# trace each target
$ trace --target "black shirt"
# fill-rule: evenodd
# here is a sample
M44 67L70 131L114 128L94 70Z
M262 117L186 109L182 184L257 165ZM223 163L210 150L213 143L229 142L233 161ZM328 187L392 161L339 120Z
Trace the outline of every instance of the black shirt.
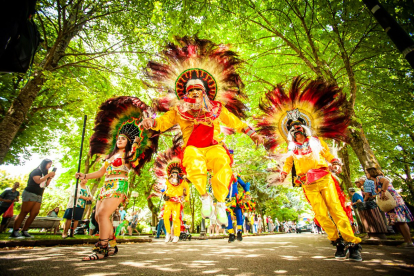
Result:
M34 194L42 196L44 191L44 188L41 188L39 183L38 185L33 179L34 176L40 176L42 179L43 175L43 174L39 168L37 168L30 173L27 185L28 186L24 189L28 192L34 193Z
M0 198L8 200L12 200L12 201L18 197L19 196L19 192L17 190L13 192L14 191L10 188L7 188L0 196ZM9 208L12 203L13 202L2 202L4 201L0 202L0 207L5 207Z

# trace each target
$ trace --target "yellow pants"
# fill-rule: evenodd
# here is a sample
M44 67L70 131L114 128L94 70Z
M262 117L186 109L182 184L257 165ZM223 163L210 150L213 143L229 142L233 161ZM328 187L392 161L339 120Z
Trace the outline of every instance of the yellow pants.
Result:
M345 241L355 243L360 243L361 239L354 236L348 217L342 207L336 190L335 184L330 173L320 179L309 185L304 185L303 187L315 214L315 217L326 232L330 240L334 241L339 238L338 229ZM328 211L335 223L333 223L328 214Z
M183 159L183 164L186 169L187 175L190 181L194 184L200 195L206 194L207 174L207 170L212 170L214 175L212 179L212 187L214 195L218 202L225 202L225 199L228 193L228 187L230 183L232 174L232 170L230 166L230 159L226 151L222 145L215 145L204 148L198 148L191 146L186 147Z
M181 203L167 201L165 204L164 212L163 219L164 217L164 222L167 233L171 234L170 216L172 213L172 218L174 234L175 236L179 236L180 234L181 220L180 222L181 207Z

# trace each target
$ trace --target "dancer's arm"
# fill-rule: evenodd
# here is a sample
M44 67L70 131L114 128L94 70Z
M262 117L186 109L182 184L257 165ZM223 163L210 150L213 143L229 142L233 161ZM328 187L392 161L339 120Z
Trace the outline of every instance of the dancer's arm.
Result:
M281 176L280 182L284 182L284 181L291 170L293 166L293 155L289 155L286 159L283 168L280 178Z
M244 182L238 174L237 179L238 183L242 186L243 190L247 193L250 193L250 184L249 182L247 183Z
M188 183L185 179L182 184L183 184L183 188L186 189L185 201L189 201L190 190L189 187Z
M81 173L77 173L75 174L75 178L84 179L94 179L102 177L105 173L106 172L106 168L105 165L103 165L100 170L92 173L86 174Z
M224 123L227 126L234 129L238 132L240 133L244 133L250 137L256 145L262 144L264 140L262 136L257 134L254 129L243 122L235 115L228 110L228 109L223 106L222 107L221 112L219 116L220 121Z
M140 124L142 126L146 129L152 129L154 130L163 132L169 129L174 126L177 122L177 112L174 110L170 110L159 117L155 119L149 118L144 119Z
M332 155L327 144L323 139L318 137L323 148L323 150L321 152L322 156L330 163L335 164L335 163L340 164L340 160L333 155Z

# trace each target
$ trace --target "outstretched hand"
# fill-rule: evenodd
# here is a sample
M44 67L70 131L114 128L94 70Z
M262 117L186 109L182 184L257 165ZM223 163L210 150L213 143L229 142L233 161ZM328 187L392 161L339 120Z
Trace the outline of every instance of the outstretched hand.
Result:
M280 181L282 184L285 180L287 176L285 173L281 173L280 176Z
M264 139L263 136L256 133L252 135L251 138L254 143L255 143L257 149L258 146L263 144L264 143Z
M143 119L141 123L139 125L140 128L141 126L145 129L147 130L153 127L154 126L154 122L155 120L151 118L147 118Z

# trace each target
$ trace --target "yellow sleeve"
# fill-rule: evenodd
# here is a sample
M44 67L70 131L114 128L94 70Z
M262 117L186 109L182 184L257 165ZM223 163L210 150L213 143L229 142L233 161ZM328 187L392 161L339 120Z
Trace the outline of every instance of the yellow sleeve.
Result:
M171 110L165 113L161 116L155 119L155 125L152 129L154 130L163 132L167 130L176 124L177 124L177 114L175 110Z
M187 195L185 197L185 201L189 201L190 190L189 187L188 182L184 180L182 184L183 184L183 189L187 189L186 190Z
M222 108L221 112L219 116L220 121L224 123L227 126L234 129L238 132L240 133L244 131L242 130L248 127L248 125L247 124L243 122L226 108L223 105Z
M289 155L286 159L283 167L283 171L281 171L286 173L289 174L292 168L294 160L293 162L293 155Z
M331 153L327 144L323 139L318 137L318 138L320 141L323 148L323 152L322 150L321 154L329 163L331 163L333 159L336 159Z

